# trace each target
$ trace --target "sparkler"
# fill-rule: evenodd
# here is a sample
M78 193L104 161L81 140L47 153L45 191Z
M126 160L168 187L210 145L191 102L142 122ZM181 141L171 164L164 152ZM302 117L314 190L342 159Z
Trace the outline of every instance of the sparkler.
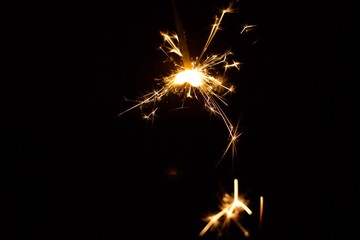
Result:
M173 65L169 75L158 79L160 88L144 95L137 100L135 100L136 104L117 115L119 116L136 108L140 108L143 112L143 118L153 122L158 109L157 104L170 94L174 94L182 97L182 103L181 108L184 107L185 100L189 98L195 99L203 103L206 110L220 118L223 122L229 134L229 142L220 160L222 160L228 151L231 150L233 160L236 153L236 143L241 134L238 130L238 125L234 126L225 113L221 106L228 106L226 96L234 92L234 85L227 83L225 73L231 68L240 69L240 63L230 59L233 54L230 50L220 54L213 54L207 55L207 51L216 34L219 30L225 14L234 12L233 2L225 9L221 11L220 16L216 16L209 35L205 44L200 54L194 59L191 58L187 48L185 34L173 0L173 4L177 29L177 33L172 33L160 32L164 42L159 48ZM234 195L225 194L220 207L221 211L214 215L207 218L208 223L198 235L202 236L210 229L216 229L221 233L228 224L232 221L240 228L245 236L248 237L249 233L246 229L239 221L240 214L244 212L251 216L252 212L247 206L246 202L239 197L238 190L238 180L234 179ZM245 33L252 29L256 25L245 25L240 33ZM147 107L151 108L148 112L144 112ZM221 66L222 73L220 73L219 66ZM261 212L260 221L262 217Z
M230 148L234 149L234 145L241 134L233 125L223 110L222 105L228 106L225 97L229 94L234 92L234 86L226 81L225 74L227 70L231 68L240 69L240 62L230 60L230 56L234 53L227 51L221 54L211 54L205 57L210 44L219 30L225 14L234 12L233 3L230 3L228 7L222 11L220 16L216 16L209 35L200 55L191 61L186 42L185 34L178 15L176 11L175 0L173 2L176 23L178 34L161 32L160 33L163 38L164 42L159 48L173 65L171 73L163 78L157 79L160 83L160 88L144 95L137 100L135 100L136 104L128 109L120 113L119 116L133 109L138 108L143 110L143 118L153 122L158 108L156 104L169 94L179 95L183 98L181 107L184 107L185 99L192 98L199 100L210 113L219 117L224 123L229 134L229 143L223 155L223 157ZM244 28L241 33L248 31L254 25L244 26ZM144 110L149 105L151 110L145 113ZM218 66L222 66L222 74L219 73Z

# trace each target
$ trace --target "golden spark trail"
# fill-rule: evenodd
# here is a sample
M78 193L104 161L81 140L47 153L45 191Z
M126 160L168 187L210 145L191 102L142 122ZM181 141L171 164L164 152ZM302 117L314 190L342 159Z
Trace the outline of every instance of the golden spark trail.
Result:
M216 15L215 19L215 23L214 23L207 41L205 45L201 54L200 55L198 60L200 61L208 48L213 39L217 32L220 28L219 28L225 14L233 11L232 8L232 4L230 4L228 8L222 11L220 18L219 19Z

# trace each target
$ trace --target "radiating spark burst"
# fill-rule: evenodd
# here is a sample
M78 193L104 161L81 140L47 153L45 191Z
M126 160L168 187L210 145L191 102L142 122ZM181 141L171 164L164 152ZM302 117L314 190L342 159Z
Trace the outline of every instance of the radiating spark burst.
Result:
M190 59L185 39L179 19L177 15L176 21L178 29L178 34L174 33L172 34L163 32L159 32L163 38L164 42L159 49L163 52L174 67L169 75L158 79L160 83L160 88L144 95L139 99L134 101L138 103L118 115L121 115L133 109L138 108L143 110L146 106L151 108L150 113L144 113L143 118L153 122L156 115L157 105L163 98L170 94L176 94L183 98L181 107L183 108L186 98L193 98L203 103L205 108L212 114L218 116L224 123L229 133L229 143L223 155L224 156L229 149L233 149L238 138L241 134L238 133L237 127L235 128L221 107L223 105L227 106L226 97L229 94L234 92L234 86L227 83L225 76L226 71L231 68L240 69L240 62L229 60L233 53L229 50L221 54L211 54L205 57L207 51L216 34L220 29L220 25L226 13L234 12L233 3L230 3L228 7L221 12L220 16L216 16L209 35L200 55L193 60ZM253 26L245 26L242 32L246 31ZM219 66L222 66L222 74L217 70Z
M245 211L248 215L252 215L252 211L248 208L246 204L243 200L239 198L238 193L238 180L234 178L234 190L233 197L228 194L225 194L222 200L220 207L221 211L214 215L210 216L206 218L207 224L202 230L199 234L199 236L203 236L209 229L214 229L218 230L218 234L221 235L225 228L229 225L231 221L237 225L241 230L246 237L249 237L249 233L246 229L239 221L240 214Z

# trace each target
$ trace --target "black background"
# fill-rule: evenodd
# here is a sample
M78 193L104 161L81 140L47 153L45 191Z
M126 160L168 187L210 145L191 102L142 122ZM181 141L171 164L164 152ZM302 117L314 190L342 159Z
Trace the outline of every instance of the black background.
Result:
M176 32L172 2L162 0L149 2L45 3L19 3L4 7L2 56L3 60L1 138L1 198L2 234L12 236L3 239L132 239L136 238L201 239L198 234L205 225L203 217L218 210L219 194L233 192L233 178L239 179L239 191L246 196L254 213L240 221L250 230L250 239L360 239L357 231L359 172L357 167L359 137L358 78L359 29L356 22L357 9L344 3L318 3L258 1L241 1L235 4L239 11L225 16L222 26L208 49L208 53L221 53L232 48L234 58L242 62L240 71L229 71L228 76L236 88L236 93L230 96L224 110L235 124L238 120L242 134L237 146L238 157L233 163L229 155L215 168L227 143L227 130L222 122L208 113L199 102L189 100L185 109L173 111L180 103L176 97L170 96L161 102L154 123L144 121L138 108L120 116L116 115L132 106L124 97L134 99L156 88L154 79L167 74L164 54L157 49L162 42L160 31ZM186 34L190 55L195 56L202 50L215 16L229 2L212 0L208 1L178 1L178 9ZM242 239L241 232L233 223L220 239ZM264 196L263 224L259 227L259 197ZM256 28L245 34L239 34L245 24L255 24ZM216 239L216 234L209 232L201 238Z

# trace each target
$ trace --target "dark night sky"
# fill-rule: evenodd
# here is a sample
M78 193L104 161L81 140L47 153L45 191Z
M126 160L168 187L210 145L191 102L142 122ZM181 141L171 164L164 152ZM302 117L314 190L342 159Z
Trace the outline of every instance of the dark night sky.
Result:
M159 31L176 31L171 0L134 2L126 4L108 2L49 5L28 3L8 6L3 32L4 74L2 85L1 161L0 172L2 198L1 215L5 221L0 234L10 233L13 239L111 239L135 238L202 239L197 235L206 224L200 220L208 213L217 210L218 195L222 191L233 192L233 178L239 178L239 191L247 196L254 214L242 222L250 229L251 239L265 240L282 239L360 239L357 231L359 172L355 161L359 159L359 97L356 82L359 78L359 29L355 22L356 10L348 5L311 5L266 1L238 1L239 13L225 15L222 27L208 49L209 53L220 53L231 48L236 59L243 63L241 70L227 73L237 92L228 98L229 106L223 109L235 124L239 119L243 133L237 145L239 157L234 165L228 155L217 168L215 166L227 144L227 131L220 120L209 115L198 101L188 101L186 110L170 111L179 106L173 96L160 103L160 109L153 125L141 119L141 111L135 109L117 118L117 114L132 106L124 97L135 98L151 90L155 85L154 79L167 73L164 54L157 50L162 41ZM190 54L196 56L202 49L218 9L227 6L227 1L187 1L178 2L178 8L186 34ZM233 224L221 239L241 239L240 230ZM264 196L264 219L262 229L258 229L259 196ZM256 28L244 35L239 34L244 24L257 24ZM203 239L215 239L215 234L209 233ZM174 169L176 176L169 174Z

